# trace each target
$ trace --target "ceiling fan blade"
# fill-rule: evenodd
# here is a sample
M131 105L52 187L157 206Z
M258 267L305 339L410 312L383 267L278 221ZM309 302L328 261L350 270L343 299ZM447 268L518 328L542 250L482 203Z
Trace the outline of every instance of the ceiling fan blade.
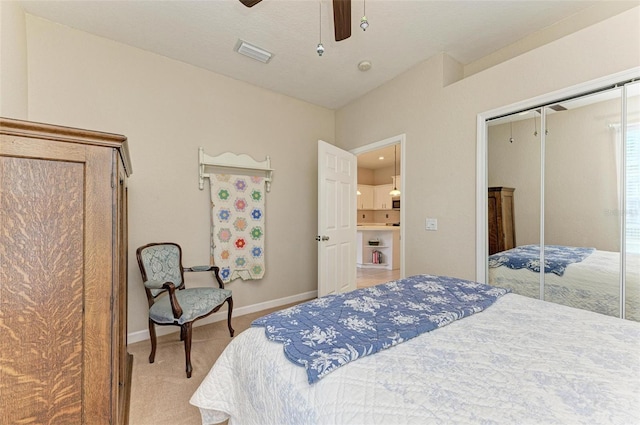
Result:
M251 7L255 5L261 1L262 0L240 0L241 3L247 7Z
M351 0L333 0L334 28L336 42L349 38L351 35Z

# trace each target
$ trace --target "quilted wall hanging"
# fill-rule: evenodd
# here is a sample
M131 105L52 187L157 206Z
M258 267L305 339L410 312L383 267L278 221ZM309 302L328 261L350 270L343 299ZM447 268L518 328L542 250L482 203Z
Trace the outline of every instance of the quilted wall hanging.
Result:
M254 161L249 155L228 153L213 157L206 155L200 147L200 189L203 189L204 178L209 178L211 197L211 255L213 263L220 268L220 276L225 284L235 279L250 280L261 279L265 273L265 209L266 193L270 188L272 170L269 166L270 161L269 157L263 162ZM204 173L207 166L224 169L225 173ZM264 176L253 175L256 171L263 172Z

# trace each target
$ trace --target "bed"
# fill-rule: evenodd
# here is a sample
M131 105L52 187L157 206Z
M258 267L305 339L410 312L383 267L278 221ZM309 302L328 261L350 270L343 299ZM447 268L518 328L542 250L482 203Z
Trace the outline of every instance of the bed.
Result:
M619 269L620 256L618 252L603 251L591 248L546 245L545 300L556 303L618 317L620 308ZM525 245L489 256L489 283L495 286L509 288L512 292L534 298L540 297L539 269L539 245ZM629 254L627 258L627 270L634 270L635 274L628 274L626 289L625 318L640 322L640 256Z
M503 292L489 305L464 317L449 322L370 355L363 356L334 369L312 384L307 370L287 358L284 352L285 343L267 339L269 327L251 327L239 335L229 344L191 398L191 403L200 409L203 424L213 424L229 419L229 425L246 424L474 424L566 424L571 423L610 424L640 424L640 357L640 323L621 319ZM446 282L448 278L426 275L418 275L355 291L355 296L367 299L373 292L403 284L412 286L433 282ZM282 317L294 317L290 308L280 312ZM341 314L343 320L353 319Z

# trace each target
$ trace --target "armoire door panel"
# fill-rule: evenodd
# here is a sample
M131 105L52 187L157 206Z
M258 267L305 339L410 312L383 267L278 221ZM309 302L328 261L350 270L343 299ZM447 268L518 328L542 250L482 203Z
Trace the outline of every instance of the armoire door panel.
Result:
M5 157L0 157L0 179L2 186L0 205L2 216L0 223L0 246L2 257L0 296L3 305L0 311L0 336L4 347L10 347L11 354L5 353L0 357L2 401L2 423L49 423L55 418L54 423L81 423L83 307L83 260L84 166L80 163Z
M504 251L515 247L514 203L513 198L515 189L502 187L490 187L488 191L488 231L489 255Z
M86 191L95 195L88 198L85 213L85 255L92 260L86 263L85 269L86 279L84 297L85 316L84 320L85 332L84 373L84 390L83 397L90 402L85 404L84 416L86 420L95 418L96 423L105 422L114 415L116 406L103 394L111 394L116 388L113 383L117 376L111 370L105 370L104 365L112 362L112 346L116 343L113 319L114 299L114 279L116 275L114 268L114 253L112 249L114 242L113 201L114 197L112 183L114 172L112 161L112 152L98 147L86 146Z
M488 233L489 255L491 255L499 251L498 218L498 210L497 199L493 196L488 196Z
M126 351L127 239L127 206L123 196L126 179L132 173L126 136L31 122L0 118L0 424L55 424L110 425L127 423L131 376L131 357Z

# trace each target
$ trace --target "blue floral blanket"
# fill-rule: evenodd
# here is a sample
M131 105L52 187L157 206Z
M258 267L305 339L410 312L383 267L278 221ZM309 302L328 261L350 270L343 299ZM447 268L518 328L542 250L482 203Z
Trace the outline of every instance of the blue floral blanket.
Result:
M512 249L494 254L489 256L488 265L492 268L503 266L513 269L519 269L526 268L536 273L540 272L540 245L524 245ZM558 246L556 245L545 245L544 252L544 273L553 273L559 276L563 275L565 270L568 265L582 261L594 252L596 248Z
M509 290L456 278L428 275L418 275L342 294L326 296L270 314L254 321L251 326L264 326L267 339L283 343L285 355L290 361L306 368L309 384L314 383L335 369L352 361L398 344L424 333L446 325L454 321L481 311L488 307Z

